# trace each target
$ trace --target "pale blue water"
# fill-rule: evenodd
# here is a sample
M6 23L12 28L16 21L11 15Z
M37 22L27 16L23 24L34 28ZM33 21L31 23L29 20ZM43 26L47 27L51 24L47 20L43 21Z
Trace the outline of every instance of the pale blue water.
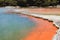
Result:
M7 14L3 13L8 9L0 8L0 40L19 40L25 37L32 29L33 27L34 29L35 23L33 21L26 17L23 17L17 14Z
M9 9L7 8L0 8L0 14L1 14L7 11Z

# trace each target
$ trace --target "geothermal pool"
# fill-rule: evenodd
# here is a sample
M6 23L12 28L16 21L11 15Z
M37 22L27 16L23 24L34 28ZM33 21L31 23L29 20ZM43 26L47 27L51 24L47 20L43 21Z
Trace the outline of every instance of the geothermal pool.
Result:
M35 18L35 17L28 16L28 17L24 16L20 14L17 14L15 13L15 14L13 14L12 13L10 14L10 13L8 13L6 14L6 11L9 10L9 8L0 8L0 40L52 40L54 35L56 34L57 29L55 25L53 25L53 22L51 22L47 20L41 19L41 18ZM11 9L11 8L10 9ZM36 11L37 12L37 11ZM40 12L40 11L39 12Z
M35 25L34 21L30 20L28 17L24 17L19 14L14 14L10 13L12 14L8 14L4 13L8 10L5 8L0 8L0 40L20 40L26 36L27 36L30 31L35 27Z

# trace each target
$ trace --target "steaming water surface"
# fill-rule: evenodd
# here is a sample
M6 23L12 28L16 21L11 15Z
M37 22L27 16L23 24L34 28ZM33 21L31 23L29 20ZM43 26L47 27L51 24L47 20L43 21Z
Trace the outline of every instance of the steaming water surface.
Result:
M8 11L7 10L6 8L0 8L0 40L19 40L27 35L32 29L35 25L35 23L33 21L26 17L23 17L17 14L5 14L4 12Z

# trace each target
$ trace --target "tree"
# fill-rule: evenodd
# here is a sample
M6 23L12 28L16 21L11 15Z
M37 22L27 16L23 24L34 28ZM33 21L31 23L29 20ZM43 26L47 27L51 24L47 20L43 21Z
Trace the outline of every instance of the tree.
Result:
M57 7L58 1L59 0L51 0L50 5L51 6L55 7L56 5Z
M27 1L25 0L17 0L17 5L22 6L24 6L25 7L27 3Z
M57 1L60 1L60 0L0 0L0 6L17 6L15 5L21 6L25 6L26 8L27 5L32 6L40 6L38 7L42 6L44 7L47 6L56 6L58 4Z
M15 0L5 0L4 2L8 4L9 4L9 6L13 5L17 5L17 1Z
M17 1L15 0L0 0L0 4L2 4L0 6L13 6L17 5Z

